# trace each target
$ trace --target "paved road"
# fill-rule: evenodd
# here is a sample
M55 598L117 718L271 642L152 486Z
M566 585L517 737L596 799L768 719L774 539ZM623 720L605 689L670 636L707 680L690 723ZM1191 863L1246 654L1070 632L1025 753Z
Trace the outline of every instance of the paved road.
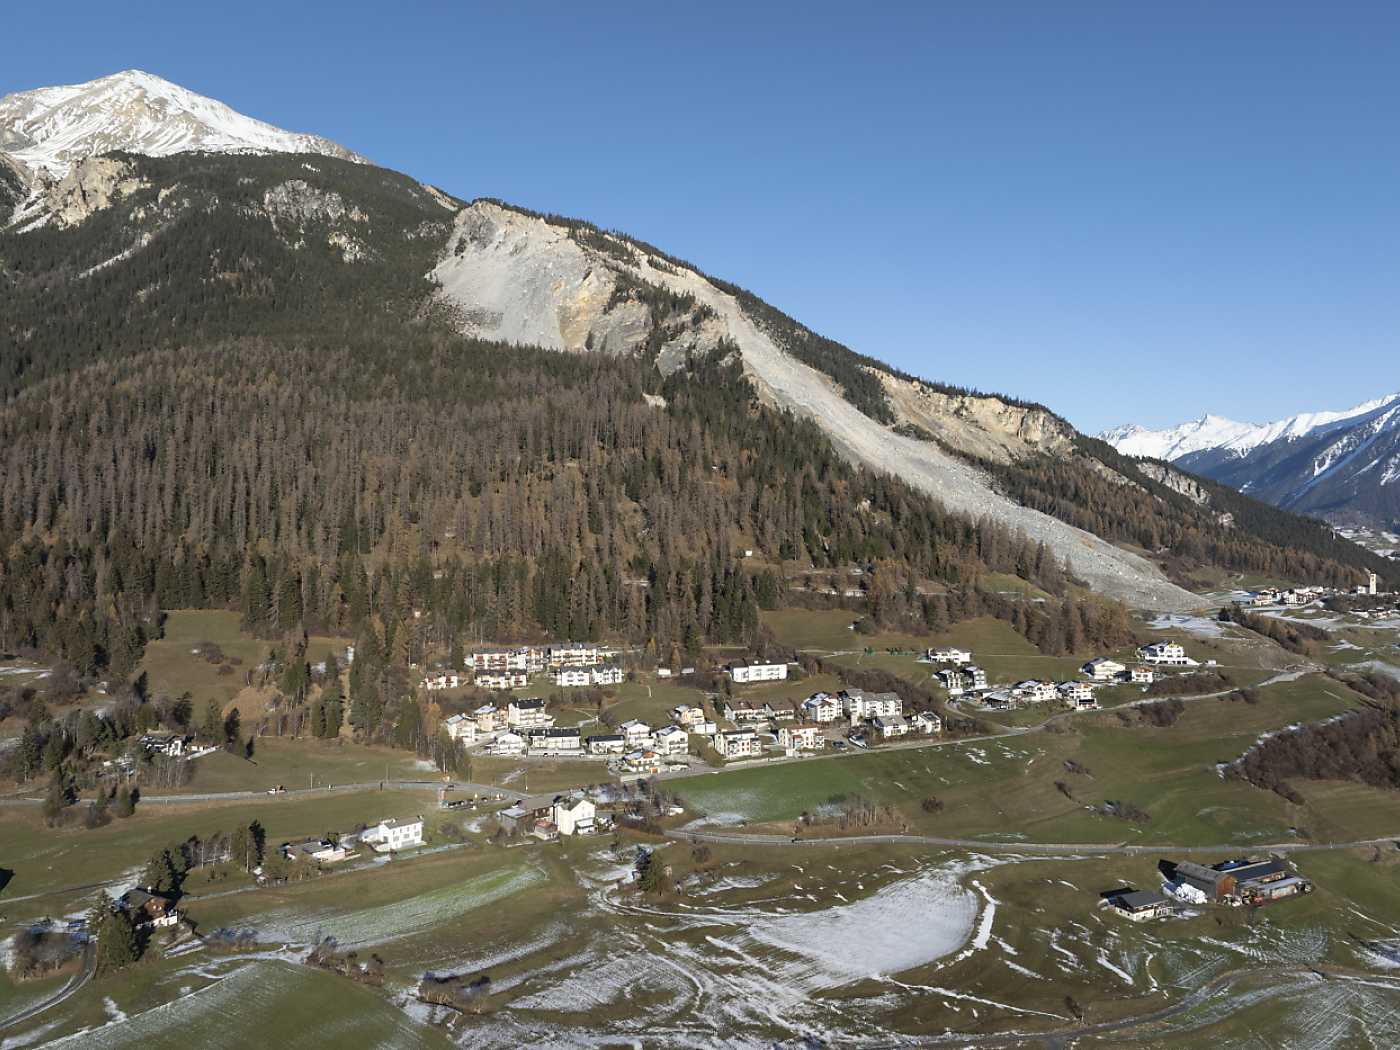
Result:
M71 978L64 988L49 999L16 1015L0 1022L0 1030L16 1026L25 1022L67 999L74 994L92 977L95 970L96 958L95 950L96 944L95 938L90 938L85 948L83 964L78 973Z

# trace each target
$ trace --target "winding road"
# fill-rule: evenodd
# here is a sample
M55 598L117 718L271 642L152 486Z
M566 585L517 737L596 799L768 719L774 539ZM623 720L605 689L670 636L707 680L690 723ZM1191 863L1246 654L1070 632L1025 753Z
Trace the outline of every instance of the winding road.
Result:
M96 962L96 938L90 938L85 946L83 963L80 969L58 993L41 1003L0 1022L0 1031L22 1024L64 1001L77 992L94 974Z

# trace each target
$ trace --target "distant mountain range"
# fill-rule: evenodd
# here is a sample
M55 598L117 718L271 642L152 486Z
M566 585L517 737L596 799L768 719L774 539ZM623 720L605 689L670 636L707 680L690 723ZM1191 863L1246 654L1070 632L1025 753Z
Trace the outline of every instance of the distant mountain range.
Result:
M1365 402L1345 411L1306 413L1268 424L1240 423L1214 414L1157 432L1130 423L1097 436L1127 456L1169 461L1191 472L1214 479L1282 508L1346 525L1361 524L1393 529L1400 520L1400 397L1400 393Z

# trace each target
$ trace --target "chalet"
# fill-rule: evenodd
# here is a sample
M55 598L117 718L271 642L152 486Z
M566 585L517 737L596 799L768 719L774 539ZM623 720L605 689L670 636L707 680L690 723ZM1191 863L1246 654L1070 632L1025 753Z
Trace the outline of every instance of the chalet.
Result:
M768 716L764 708L743 700L734 700L725 705L724 713L726 718L737 725L755 725L767 722Z
M1250 606L1270 606L1278 603L1282 592L1273 588L1265 588L1255 593L1250 602Z
M596 809L593 803L581 792L575 792L569 795L562 795L555 798L551 808L551 820L561 835L569 835L590 833L595 830Z
M1154 682L1157 674L1156 670L1152 667L1146 664L1142 664L1131 668L1128 672L1129 679L1132 683L1139 684L1150 684Z
M648 749L640 749L627 754L622 764L629 772L648 774L655 774L661 771L661 757L656 751Z
M926 658L934 662L959 666L970 663L972 658L971 652L953 648L935 648L927 650Z
M712 738L713 747L725 758L734 758L760 754L762 749L758 736L753 730L736 730L714 734Z
M835 721L840 718L842 711L842 705L838 696L824 692L819 692L806 699L802 704L804 716L819 724L827 724Z
M685 730L675 726L670 726L657 731L654 737L654 749L659 753L666 756L687 754L689 746L689 735Z
M981 690L988 688L988 681L986 671L972 664L962 669L967 681L966 688L970 690Z
M123 895L117 903L119 908L126 912L135 928L175 926L179 924L180 918L172 902L166 898L152 894L140 889L132 889Z
M625 674L621 667L613 664L595 666L591 668L592 685L617 685L623 682Z
M821 726L816 724L791 725L785 725L779 728L777 738L780 746L789 749L816 750L824 747L824 736Z
M871 726L885 739L907 735L911 729L907 720L901 715L877 716L870 720Z
M447 732L450 739L454 741L460 741L469 745L475 743L477 731L477 723L466 715L457 714L449 717L442 723L442 728Z
M347 850L325 839L314 839L308 841L284 846L283 850L289 858L295 860L299 856L306 856L319 863L333 863L345 859L347 855Z
M582 753L582 743L579 729L575 727L545 727L528 730L527 741L529 755L553 755L576 756Z
M764 709L769 720L774 722L795 721L799 718L796 706L790 701L767 702Z
M493 746L495 753L500 754L516 755L523 754L527 745L527 739L518 732L508 730L502 733L495 738Z
M593 683L593 676L590 667L583 665L564 665L558 667L554 673L555 684L561 687L587 687Z
M842 690L839 695L843 710L852 721L863 720L879 717L894 717L902 714L902 701L897 694L890 692L875 693L858 689Z
M987 706L997 709L1007 709L1024 707L1025 703L1024 699L1010 691L998 690L986 694L982 699Z
M1137 649L1137 656L1146 663L1165 666L1195 666L1197 662L1188 658L1183 647L1179 643L1167 640L1152 643Z
M510 671L494 671L477 674L474 680L474 684L479 687L498 692L503 692L518 688L523 688L529 684L529 676L524 670L512 670Z
M476 729L479 734L489 734L506 727L506 712L496 708L494 704L488 703L479 707L471 714L476 725Z
M633 719L623 723L618 728L627 741L629 749L641 747L651 747L653 740L653 731L647 723L637 719Z
M1084 665L1081 671L1097 681L1112 681L1126 670L1124 664L1105 658L1098 658Z
M623 754L627 749L627 737L619 732L615 734L601 734L588 737L586 742L588 752L593 755L614 754Z
M942 730L942 718L933 712L926 711L915 714L911 720L912 730L927 736L938 735Z
M1169 914L1172 909L1169 900L1162 894L1156 891L1136 890L1121 894L1111 899L1111 907L1115 910L1134 921L1143 921Z
M421 846L423 842L422 834L424 825L422 816L415 816L381 822L361 834L361 841L371 846L378 852L394 851Z
M735 683L743 683L786 679L788 670L787 662L761 659L732 661L726 669Z

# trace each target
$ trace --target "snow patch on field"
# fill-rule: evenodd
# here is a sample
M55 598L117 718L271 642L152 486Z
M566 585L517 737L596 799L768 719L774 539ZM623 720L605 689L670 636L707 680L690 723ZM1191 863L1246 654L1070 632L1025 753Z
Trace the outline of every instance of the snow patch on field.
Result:
M494 872L403 901L353 913L323 914L308 918L299 912L276 912L248 923L258 928L260 940L280 940L292 943L312 943L331 937L341 949L388 943L416 936L429 931L470 911L492 904L545 881L546 877L535 867L518 866Z

